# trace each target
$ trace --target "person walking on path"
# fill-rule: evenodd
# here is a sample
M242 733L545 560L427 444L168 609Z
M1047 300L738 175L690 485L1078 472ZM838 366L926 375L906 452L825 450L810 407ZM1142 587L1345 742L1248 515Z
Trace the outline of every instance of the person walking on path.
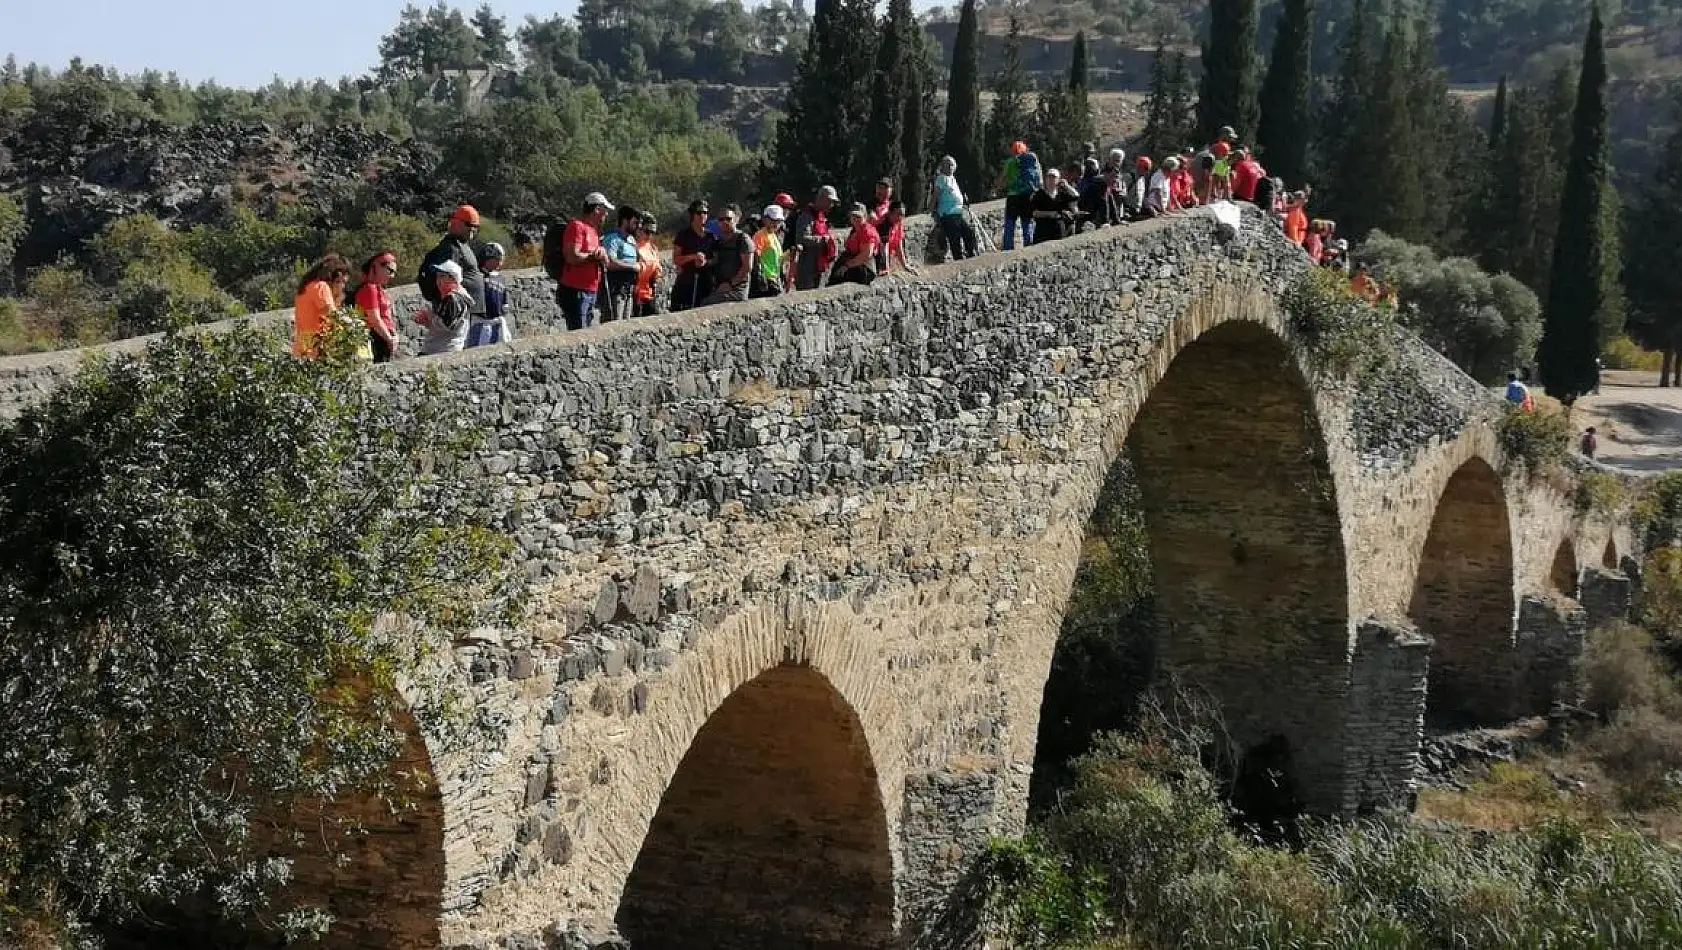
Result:
M1581 437L1580 444L1580 451L1583 456L1591 460L1595 458L1598 445L1598 440L1595 426L1591 426L1586 428Z
M583 213L568 224L563 234L562 252L564 264L557 294L557 300L570 331L583 329L596 324L596 304L608 255L601 245L599 229L614 207L601 192L592 192L584 198Z
M956 177L957 166L954 157L945 156L940 159L932 186L936 220L944 237L952 260L963 260L977 256L977 236L965 213L967 202Z
M817 289L828 275L837 255L836 241L832 235L828 216L839 197L834 187L826 185L820 188L815 198L796 218L790 242L786 247L793 256L792 266L795 276L795 285L798 290Z
M505 255L503 247L495 242L487 242L481 250L481 266L484 273L485 307L483 314L475 314L471 321L466 346L470 348L512 342L513 338L509 323L508 294L501 270Z
M424 299L430 304L437 304L443 298L434 281L438 266L447 261L456 263L461 272L460 282L473 302L473 312L481 315L484 311L483 275L472 242L480 228L480 215L472 205L463 204L456 209L449 220L446 233L438 245L423 258L417 279L417 283Z
M1033 194L1042 187L1042 179L1037 158L1023 141L1015 141L1010 148L1010 156L1004 164L1000 183L1006 195L1005 201L1003 250L1007 251L1015 249L1017 223L1021 223L1023 246L1033 244L1035 223L1031 202Z
M389 362L398 352L399 344L395 314L389 295L385 289L398 272L398 263L394 252L383 250L364 262L361 272L362 282L355 295L355 303L362 313L369 332L372 360L378 363Z
M323 338L336 319L351 273L349 265L341 255L329 253L313 264L300 279L295 298L292 355L302 358L317 359L323 356ZM371 349L367 358L372 359Z
M474 302L462 283L462 270L455 261L446 261L436 266L429 278L439 288L440 300L417 312L414 319L425 331L420 355L427 356L460 351L465 348L470 324L473 318Z
M674 313L695 307L711 293L712 281L709 267L716 239L707 227L710 211L707 201L696 199L688 207L688 225L673 238L673 262L678 271L671 290L669 309Z
M1520 380L1516 372L1509 372L1505 393L1505 400L1525 412L1531 412L1534 408L1534 401L1528 386Z

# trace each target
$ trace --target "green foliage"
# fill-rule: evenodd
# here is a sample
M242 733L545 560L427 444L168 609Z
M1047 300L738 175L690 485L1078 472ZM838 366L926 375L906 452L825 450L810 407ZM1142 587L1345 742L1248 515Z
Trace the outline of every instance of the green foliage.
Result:
M1310 268L1299 276L1285 294L1284 305L1293 329L1308 347L1311 358L1323 370L1339 377L1357 379L1377 374L1388 366L1396 329L1393 315L1386 309L1372 306L1355 295L1345 277L1328 269Z
M1674 305L1682 296L1682 219L1676 211L1682 207L1682 165L1674 161L1659 162L1649 179L1641 183L1626 219L1627 233L1623 278L1630 304L1629 330L1636 341L1652 349L1670 353L1682 346L1682 309ZM1663 153L1669 156L1682 155L1682 121L1663 143ZM1673 115L1682 120L1682 84L1673 91Z
M1283 179L1289 187L1295 188L1304 183L1307 171L1308 148L1312 135L1312 117L1310 109L1313 0L1287 0L1275 36L1271 59L1259 96L1259 121L1256 138L1271 173Z
M963 0L955 41L948 85L943 150L957 161L959 183L967 195L984 194L986 177L983 165L980 107L979 34L976 8L978 0Z
M1202 51L1202 72L1197 105L1197 129L1200 141L1213 142L1220 127L1231 125L1245 141L1255 132L1259 116L1258 95L1257 39L1259 30L1259 12L1257 0L1211 0L1209 8L1209 33Z
M1598 6L1590 19L1572 124L1572 137L1561 201L1547 303L1545 329L1537 360L1543 381L1553 395L1567 402L1593 389L1597 380L1596 363L1601 337L1599 328L1611 291L1606 278L1616 274L1616 245L1608 241L1604 203L1609 190L1605 50Z
M6 195L0 193L0 290L10 286L12 276L11 272L16 248L27 230L27 223L18 204Z
M1497 439L1507 464L1520 466L1533 477L1562 463L1571 453L1573 432L1568 417L1562 413L1538 411L1526 412L1519 407L1507 403L1497 427Z
M872 0L823 0L814 10L809 39L789 91L785 114L778 125L767 185L809 195L825 184L842 188L861 180L858 135L870 122L872 74L876 50L876 24Z
M1487 384L1499 383L1510 370L1530 364L1541 331L1540 305L1532 291L1507 275L1490 276L1471 259L1454 257L1439 260L1430 249L1375 230L1355 252L1355 261L1368 264L1377 280L1398 285L1402 308L1398 319L1473 377Z
M1634 523L1641 531L1644 548L1650 555L1661 548L1675 545L1682 540L1682 472L1667 472L1647 481L1634 507Z
M1619 477L1608 472L1586 471L1578 475L1574 498L1577 511L1587 514L1611 515L1616 512L1625 499L1623 485Z
M865 131L863 151L855 165L857 177L850 183L852 194L871 195L875 179L885 178L901 187L908 170L903 146L908 104L915 99L920 105L921 91L917 84L914 54L921 51L914 34L921 31L909 0L889 0L885 16L878 25L869 119Z
M999 164L1007 158L1011 143L1027 135L1031 117L1027 103L1029 81L1020 61L1021 39L1020 22L1013 18L1006 36L1002 67L991 77L989 85L993 98L985 127L983 153L984 160Z
M987 883L984 918L988 931L1010 937L1010 946L1034 950L1057 947L1098 937L1108 922L1102 911L1103 873L1091 867L1074 868L1069 858L1057 852L1042 839L1031 837L1019 841L995 840L978 859L972 873Z
M428 651L509 601L509 543L481 523L483 507L465 475L471 435L437 385L400 406L348 363L294 360L272 334L169 335L140 354L92 363L68 385L0 430L0 695L0 879L5 924L55 906L94 926L114 925L186 901L236 920L259 906L287 869L251 851L254 816L305 799L331 799L349 789L381 789L400 810L408 794L386 771L399 745L397 676L424 670ZM416 715L440 729L450 728L447 692L423 672L413 683ZM423 630L375 622L388 612Z
M1042 90L1037 97L1032 124L1035 131L1033 143L1044 166L1066 169L1077 165L1084 156L1083 145L1096 139L1088 95L1084 87L1055 84ZM1076 178L1070 177L1071 185Z

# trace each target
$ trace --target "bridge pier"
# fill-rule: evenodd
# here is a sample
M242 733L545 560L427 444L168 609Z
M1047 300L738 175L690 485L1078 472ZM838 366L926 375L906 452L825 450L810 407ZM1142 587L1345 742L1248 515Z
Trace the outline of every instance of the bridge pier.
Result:
M1350 664L1350 682L1345 751L1347 781L1343 811L1360 815L1384 808L1411 807L1417 786L1416 769L1424 727L1431 642L1406 621L1385 622L1372 618L1359 625Z

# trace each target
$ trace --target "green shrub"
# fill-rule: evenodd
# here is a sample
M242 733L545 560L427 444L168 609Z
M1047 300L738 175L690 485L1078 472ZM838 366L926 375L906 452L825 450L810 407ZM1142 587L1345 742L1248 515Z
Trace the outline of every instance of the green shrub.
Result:
M134 264L116 287L117 332L121 336L128 337L226 319L246 313L242 305L217 287L210 273L187 259L181 258L156 266Z
M1682 471L1672 471L1649 480L1635 505L1633 520L1642 537L1644 548L1650 552L1682 540Z
M1623 483L1618 477L1608 472L1586 471L1578 476L1574 497L1575 506L1579 512L1610 515L1620 507L1624 499Z
M1538 411L1526 412L1517 406L1507 405L1496 432L1507 466L1521 465L1531 475L1537 475L1562 462L1570 455L1572 444L1572 431L1569 420L1563 413Z
M1663 355L1659 352L1642 348L1627 335L1621 335L1608 342L1602 352L1603 365L1605 369L1626 370L1638 370L1657 372L1662 368Z
M1644 629L1630 624L1616 623L1596 631L1589 639L1579 663L1585 691L1584 708L1609 721L1621 713L1642 708L1655 708L1671 713L1682 714L1682 699L1670 674L1656 653L1654 638Z
M1297 278L1285 294L1284 305L1293 329L1308 347L1311 358L1323 370L1344 378L1367 376L1382 370L1389 365L1395 330L1394 318L1387 310L1369 305L1352 293L1347 279L1329 269L1310 268Z

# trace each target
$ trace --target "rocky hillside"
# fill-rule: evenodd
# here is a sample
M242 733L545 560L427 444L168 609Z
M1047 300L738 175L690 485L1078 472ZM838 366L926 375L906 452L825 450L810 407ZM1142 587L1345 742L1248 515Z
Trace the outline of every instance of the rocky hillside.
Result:
M180 126L143 121L126 127L91 130L64 148L33 140L24 131L0 141L0 193L10 194L26 212L30 228L16 254L20 269L49 263L77 249L117 217L144 211L178 227L209 221L233 202L248 206L267 218L292 207L330 227L336 210L362 203L385 210L431 218L443 210L446 195L432 179L438 155L424 145L352 126L284 128L268 123L215 123Z

